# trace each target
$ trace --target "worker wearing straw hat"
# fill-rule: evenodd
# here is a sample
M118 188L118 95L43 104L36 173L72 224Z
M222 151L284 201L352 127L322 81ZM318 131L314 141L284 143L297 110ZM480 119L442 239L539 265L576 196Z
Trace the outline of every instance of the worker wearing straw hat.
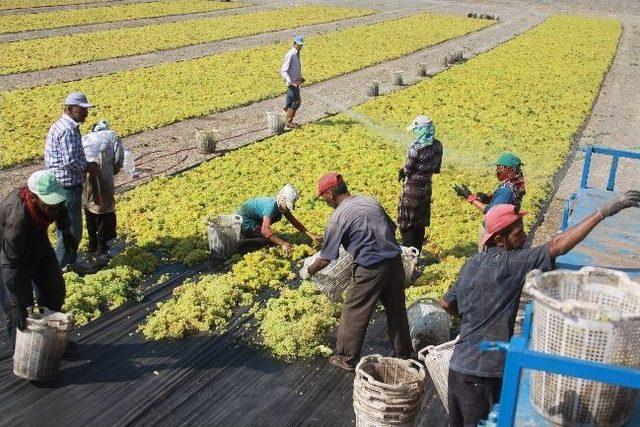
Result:
M524 249L526 238L522 218L526 214L513 205L501 204L492 207L485 217L486 228L480 241L487 249L471 257L462 267L455 284L448 290L440 304L449 313L460 318L460 336L457 342L450 362L448 380L448 401L450 426L476 426L480 420L486 419L493 405L498 402L502 380L504 357L503 352L482 352L479 347L481 341L508 341L513 334L516 315L526 273L535 269L546 271L553 269L555 258L568 252L579 243L603 220L627 208L640 206L640 191L629 191L617 199L607 204L575 226L558 235L542 246Z
M15 339L15 327L23 330L26 326L27 308L33 305L35 288L38 305L57 311L61 310L65 295L65 286L61 270L48 237L47 228L54 221L62 232L62 242L69 249L76 244L70 230L65 202L68 194L50 171L36 171L29 177L27 185L8 194L0 204L0 298L5 313L9 319L8 330L11 341Z

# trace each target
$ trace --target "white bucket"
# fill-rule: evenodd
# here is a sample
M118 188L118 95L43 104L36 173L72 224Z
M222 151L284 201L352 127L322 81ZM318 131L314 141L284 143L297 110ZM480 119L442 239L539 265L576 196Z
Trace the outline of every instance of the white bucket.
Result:
M280 134L284 132L285 123L284 116L284 112L274 112L268 111L270 112L266 112L267 120L267 126L270 133L275 134Z

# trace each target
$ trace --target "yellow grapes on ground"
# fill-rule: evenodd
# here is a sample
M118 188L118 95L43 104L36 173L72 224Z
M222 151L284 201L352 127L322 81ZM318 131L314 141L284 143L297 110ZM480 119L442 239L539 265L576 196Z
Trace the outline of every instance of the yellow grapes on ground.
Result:
M411 301L423 296L439 297L455 279L460 267L476 249L481 214L454 194L450 186L455 183L468 183L475 191L491 191L496 184L492 162L500 151L507 149L521 154L528 186L523 208L530 210L529 223L533 220L550 189L553 175L563 164L575 134L589 113L605 74L614 56L621 29L619 21L562 15L555 17L504 45L413 87L363 104L356 115L341 114L235 151L175 177L157 179L124 195L119 202L123 233L142 244L204 246L204 227L202 219L212 214L231 212L250 196L274 194L285 182L291 182L303 190L295 214L312 231L321 232L330 213L329 207L315 199L314 189L317 178L328 170L340 171L353 192L369 194L379 199L391 215L395 215L400 186L396 181L397 168L403 164L407 141L390 139L419 113L434 117L439 139L444 143L445 161L442 173L434 178L432 216L425 250L430 263L413 288L406 292ZM281 355L291 351L297 354L310 354L311 348L299 349L295 344L283 343ZM287 292L271 302L270 307L284 306L288 312L290 296ZM354 121L363 114L381 125L371 128ZM279 342L283 335L277 332L272 339L268 334L262 337L265 342ZM293 233L291 226L279 222L278 232ZM304 324L313 313L308 311L298 319ZM283 315L274 313L264 319L279 319ZM266 331L279 321L274 320L269 327L261 326ZM316 298L301 292L300 298ZM295 306L308 306L300 300Z
M0 16L0 33L9 33L93 24L175 15L205 12L247 6L243 3L231 2L223 2L211 0L175 0L171 1L159 1L135 3L120 5L87 8L25 14L9 14Z
M0 10L18 9L29 8L34 8L52 6L75 5L96 2L96 0L0 0Z
M214 55L192 60L177 62L76 81L2 93L3 119L0 123L0 139L4 142L0 167L5 167L42 156L45 137L49 127L61 115L60 104L69 92L82 91L98 106L91 111L85 130L91 122L103 117L108 119L114 129L122 136L156 128L182 120L244 105L283 93L286 88L278 74L284 54L291 45L287 42ZM332 33L308 37L302 54L303 72L308 83L314 83L397 57L489 25L490 21L443 15L420 14L405 18L366 26L356 27ZM397 34L403 34L402 43L398 41Z
M3 54L0 60L0 69L2 74L6 74L51 68L110 58L133 55L249 35L367 15L374 13L370 10L309 5L262 12L223 17L199 19L172 23L120 29L13 42L0 44Z

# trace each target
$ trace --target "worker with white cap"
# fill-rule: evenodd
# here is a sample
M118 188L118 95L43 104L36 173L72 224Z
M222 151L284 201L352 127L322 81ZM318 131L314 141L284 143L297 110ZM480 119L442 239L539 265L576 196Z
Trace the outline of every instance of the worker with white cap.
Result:
M400 229L403 245L422 249L426 229L430 224L432 184L432 175L440 173L443 153L443 147L441 143L436 137L436 131L435 126L431 119L423 115L418 115L407 129L413 133L414 141L409 147L405 164L399 171L398 177L403 186L398 205L398 225Z
M274 234L271 229L271 225L281 220L283 216L299 231L309 236L314 242L320 240L320 237L308 231L300 221L296 219L293 213L299 194L298 190L291 184L286 184L278 193L275 197L258 197L248 200L237 210L237 214L242 216L241 234L245 237L257 237L261 236L268 241L281 247L287 256L291 255L292 248L291 244Z
M56 231L57 240L55 252L61 267L65 268L76 261L76 254L78 245L82 236L82 188L86 173L96 176L99 172L99 166L95 163L87 161L83 148L79 125L85 121L88 115L88 109L92 107L83 93L70 93L64 101L64 111L60 119L51 126L46 140L44 156L46 169L52 172L58 182L67 192L66 204L69 217L69 224L76 244L69 248L63 244L62 231L59 227Z
M27 307L34 305L34 286L38 305L57 311L61 310L65 295L65 286L61 271L47 233L48 226L55 221L62 234L62 242L67 248L75 244L69 228L68 218L65 203L68 194L57 181L52 172L41 170L33 173L29 178L26 186L16 189L7 195L0 203L0 301L9 321L8 330L11 341L15 339L15 327L23 330L26 326Z
M286 115L285 126L289 128L294 128L300 126L293 122L296 113L301 104L300 86L305 80L302 76L300 56L300 52L304 44L304 40L302 36L296 36L292 46L285 56L281 69L281 74L288 88L286 96L284 110Z

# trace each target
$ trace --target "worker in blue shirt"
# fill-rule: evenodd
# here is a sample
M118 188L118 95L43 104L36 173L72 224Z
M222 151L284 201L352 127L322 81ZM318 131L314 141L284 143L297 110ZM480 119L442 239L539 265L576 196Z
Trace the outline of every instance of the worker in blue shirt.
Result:
M460 334L449 365L448 384L448 401L449 423L450 427L477 426L480 420L486 419L493 405L499 401L505 357L503 352L482 352L479 346L482 341L509 341L513 334L515 320L522 290L527 272L536 269L547 271L553 269L555 258L568 252L585 238L599 223L625 209L640 206L640 191L629 191L594 212L577 225L568 229L541 246L525 249L526 238L522 218L525 214L512 205L502 204L492 207L486 215L486 229L481 240L486 249L468 259L461 269L458 278L445 295L440 304L446 311L460 319Z
M308 231L301 222L296 219L292 212L295 208L295 204L299 196L298 190L292 184L286 184L278 193L275 197L256 197L245 202L236 212L243 218L241 229L241 234L245 237L257 237L261 236L268 241L281 247L287 256L291 256L292 245L273 233L271 229L271 225L281 220L283 216L299 231L309 236L314 242L320 240L320 237Z

